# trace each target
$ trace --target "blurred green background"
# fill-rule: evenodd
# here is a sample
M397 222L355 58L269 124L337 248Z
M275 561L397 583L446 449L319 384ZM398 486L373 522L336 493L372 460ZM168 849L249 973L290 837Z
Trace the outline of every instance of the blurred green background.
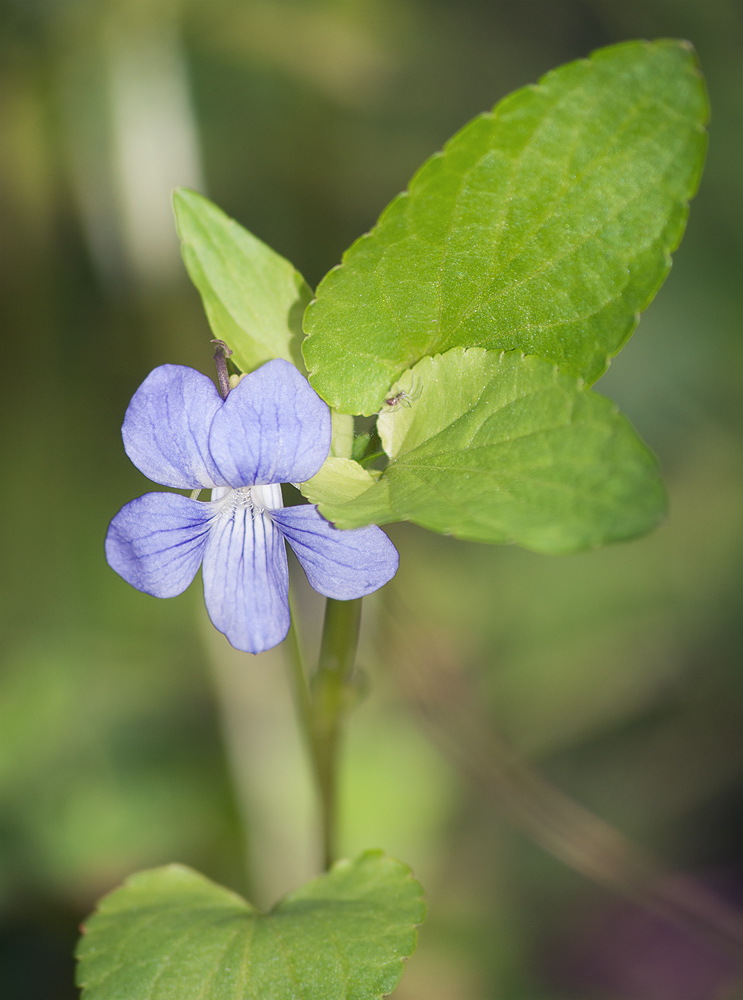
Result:
M135 869L178 859L266 903L316 870L315 815L279 654L235 655L204 621L198 583L179 599L159 602L127 587L104 563L102 543L108 520L124 502L149 488L124 455L118 431L130 394L156 363L184 363L211 373L209 331L180 262L168 194L177 183L197 187L295 264L313 286L452 132L513 89L596 47L634 37L685 36L698 48L714 109L707 171L671 276L599 388L618 402L661 458L672 499L670 519L653 537L599 552L561 559L462 543L402 525L390 531L402 554L399 577L366 610L362 655L370 690L352 719L344 771L343 850L380 846L411 864L426 886L431 914L398 992L400 1000L703 1000L736 996L730 963L713 943L662 924L561 864L503 819L423 732L398 676L443 654L469 682L497 732L558 787L675 866L743 903L741 600L743 589L741 260L741 4L736 0L33 0L0 3L0 168L3 468L0 706L0 996L9 1000L64 1000L76 996L70 955L80 922L98 897ZM307 648L316 644L319 602L302 590ZM408 646L391 638L404 625Z

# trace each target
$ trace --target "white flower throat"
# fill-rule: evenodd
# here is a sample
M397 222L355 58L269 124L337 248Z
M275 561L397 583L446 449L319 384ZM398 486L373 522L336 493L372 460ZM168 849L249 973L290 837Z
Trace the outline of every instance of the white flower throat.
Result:
M228 486L213 488L211 492L211 501L219 505L219 514L224 517L233 517L237 510L250 509L254 515L284 507L280 484L276 484L247 486L234 489Z

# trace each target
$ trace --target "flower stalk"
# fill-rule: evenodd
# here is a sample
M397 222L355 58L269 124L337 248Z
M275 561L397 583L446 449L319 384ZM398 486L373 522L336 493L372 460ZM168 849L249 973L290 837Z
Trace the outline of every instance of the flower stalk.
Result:
M313 717L312 721L315 767L321 802L323 825L323 851L325 868L330 868L336 858L338 753L344 717L353 698L351 680L356 658L360 628L362 599L339 601L328 598L326 605L318 668L311 685Z
M340 747L344 718L354 699L352 680L358 646L362 599L342 601L328 598L327 601L317 670L309 682L304 669L293 619L286 646L298 714L310 754L319 797L321 817L323 864L327 871L336 859L338 815L337 810L337 783Z

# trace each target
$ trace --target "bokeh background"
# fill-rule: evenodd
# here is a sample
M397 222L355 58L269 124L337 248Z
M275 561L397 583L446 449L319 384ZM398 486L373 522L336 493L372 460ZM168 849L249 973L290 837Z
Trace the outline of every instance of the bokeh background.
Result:
M79 924L99 896L135 869L178 859L266 903L317 869L315 815L279 651L260 658L235 655L204 621L198 583L179 599L160 602L131 590L105 566L101 544L111 514L148 486L124 455L118 431L129 396L153 365L175 361L211 372L209 331L179 259L168 192L179 183L198 188L295 264L313 286L431 153L467 120L555 65L631 37L685 36L698 48L711 93L713 117L707 172L670 278L599 388L617 401L661 458L672 501L670 519L651 537L591 554L559 559L459 542L402 525L390 530L403 558L399 576L366 611L362 656L368 691L352 718L344 767L343 848L349 854L377 845L409 862L426 886L431 913L397 995L403 1000L714 1000L742 996L719 940L662 922L554 858L498 809L497 749L491 751L494 795L470 784L421 720L409 679L435 662L469 689L494 733L562 792L729 901L743 902L741 595L743 591L741 259L741 4L736 0L65 0L1 0L0 5L0 215L3 447L0 710L0 996L9 1000L66 1000L75 996L71 954ZM302 590L303 634L311 652L322 606Z

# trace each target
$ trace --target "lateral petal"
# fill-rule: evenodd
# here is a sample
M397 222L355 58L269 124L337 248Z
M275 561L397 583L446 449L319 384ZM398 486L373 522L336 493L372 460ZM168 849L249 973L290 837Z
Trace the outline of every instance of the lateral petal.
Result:
M126 504L111 521L105 543L106 558L110 566L131 585L141 591L160 598L173 597L183 592L192 581L201 563L213 514L212 505L169 493L149 493Z
M331 423L329 408L294 366L282 359L274 359L243 378L229 394L222 407L215 413L209 437L209 449L225 481L234 487L249 485L307 481L320 469L330 449Z
M215 517L204 556L203 575L206 606L211 619L216 628L223 633L234 647L252 653L262 652L275 646L285 638L290 624L288 601L288 569L284 541L268 513L243 506L231 511L227 508Z
M128 407L122 429L125 451L136 467L154 482L177 488L193 488L226 485L211 456L208 445L209 430L214 416L224 403L213 382L203 374L191 368L178 365L163 365L153 370L135 393Z
M340 600L349 600L364 596L380 588L395 575L399 562L397 550L384 532L377 525L349 530L338 529L320 515L314 505L300 505L272 511L272 516L288 541L302 566L312 587L324 596Z

